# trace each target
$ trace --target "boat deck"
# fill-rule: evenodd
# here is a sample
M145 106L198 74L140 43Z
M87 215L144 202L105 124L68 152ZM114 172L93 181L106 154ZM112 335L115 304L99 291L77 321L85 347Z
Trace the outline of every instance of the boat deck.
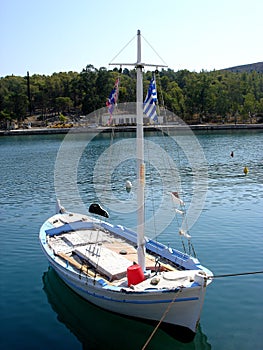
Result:
M135 244L126 239L121 237L98 226L97 227L82 229L73 229L75 223L89 222L92 223L88 217L84 216L79 217L66 215L57 215L50 219L50 222L54 228L49 231L53 231L51 236L47 235L48 246L53 249L54 254L67 261L75 268L83 272L91 275L94 273L99 274L108 281L118 283L118 285L124 277L127 285L127 268L137 261L137 252ZM155 271L158 267L158 271L176 271L177 269L173 266L164 262L160 262L156 268L156 258L153 254L146 253L146 269L150 271ZM66 232L59 232L62 227ZM58 229L57 234L54 234L54 229ZM69 229L65 226L69 224Z
M126 235L122 236L116 233L112 226L108 226L87 216L82 216L78 214L57 214L49 219L46 231L46 241L49 247L57 258L57 260L62 266L75 271L79 275L83 274L98 281L102 288L106 286L115 287L130 291L139 292L163 292L164 290L177 291L181 288L185 288L203 285L206 285L205 278L205 273L197 268L193 269L181 269L171 262L157 253L152 253L146 252L145 267L146 265L146 277L137 283L128 283L127 269L135 263L137 263L137 255L136 242L134 242L134 238L129 231L125 231Z

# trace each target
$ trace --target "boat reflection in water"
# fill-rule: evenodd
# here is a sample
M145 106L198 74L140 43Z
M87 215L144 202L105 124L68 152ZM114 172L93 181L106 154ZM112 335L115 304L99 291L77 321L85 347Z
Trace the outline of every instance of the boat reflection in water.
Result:
M58 320L66 325L66 326L78 339L82 343L83 349L112 349L116 350L121 349L141 349L153 331L154 327L141 321L132 319L111 313L101 309L89 303L80 297L65 285L52 268L50 268L44 273L43 278L44 290L51 306L58 316ZM201 350L211 349L211 345L207 341L207 337L202 333L200 325L194 339L191 343L184 344L174 339L159 329L155 334L147 348L152 349L196 349L203 349Z

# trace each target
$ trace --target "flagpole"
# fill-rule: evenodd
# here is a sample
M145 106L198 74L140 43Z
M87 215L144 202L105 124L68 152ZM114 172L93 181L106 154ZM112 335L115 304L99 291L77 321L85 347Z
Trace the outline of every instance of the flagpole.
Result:
M143 84L142 71L144 67L154 67L158 70L158 67L168 67L164 65L154 64L150 64L142 63L141 58L141 34L139 29L137 32L137 61L135 64L131 63L110 63L110 65L131 66L135 66L137 73L136 98L136 116L137 122L136 133L137 141L136 139L137 157L137 179L138 181L137 192L137 249L138 263L141 267L144 272L146 272L145 263L145 239L144 235L145 227L144 196L145 178L144 150L143 127Z
M144 226L144 221L145 217L144 208L144 198L145 176L144 151L143 128L143 88L142 73L143 65L141 62L141 37L140 30L138 30L137 35L137 61L136 65L137 75L136 104L136 114L137 121L136 136L137 142L136 146L137 150L137 177L138 181L137 192L137 246L138 263L141 267L144 272L145 270L145 249Z

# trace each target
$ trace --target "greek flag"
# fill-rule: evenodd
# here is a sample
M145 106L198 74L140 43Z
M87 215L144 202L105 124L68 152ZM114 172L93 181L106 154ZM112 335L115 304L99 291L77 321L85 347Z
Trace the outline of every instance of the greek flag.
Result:
M148 90L147 95L144 102L144 114L148 116L150 118L155 122L159 121L158 120L158 117L156 107L157 97L157 93L156 86L154 78L152 78L150 82Z
M114 109L117 103L119 88L119 78L117 78L115 82L115 84L113 90L112 90L108 99L106 102L106 106L108 107L108 110L110 114L110 117L108 123L109 125L112 122Z

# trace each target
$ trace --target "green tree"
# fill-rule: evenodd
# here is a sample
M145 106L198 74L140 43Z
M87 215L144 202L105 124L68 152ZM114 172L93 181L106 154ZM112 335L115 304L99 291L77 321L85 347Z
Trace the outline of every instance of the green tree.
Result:
M23 77L10 76L6 78L5 83L8 93L5 99L5 112L13 119L17 119L18 123L22 122L26 116L28 104L27 90L26 81Z
M82 113L84 114L88 114L95 110L96 110L97 102L98 99L96 93L96 87L97 69L95 69L93 65L87 65L85 69L84 68L80 74L79 84L82 97Z
M63 113L69 113L70 109L71 108L73 104L72 100L68 97L57 97L55 101L55 104L58 112Z
M174 113L182 117L184 116L185 105L184 101L184 97L182 91L179 87L177 83L174 81L168 83L166 90L164 94L164 101L167 108Z

